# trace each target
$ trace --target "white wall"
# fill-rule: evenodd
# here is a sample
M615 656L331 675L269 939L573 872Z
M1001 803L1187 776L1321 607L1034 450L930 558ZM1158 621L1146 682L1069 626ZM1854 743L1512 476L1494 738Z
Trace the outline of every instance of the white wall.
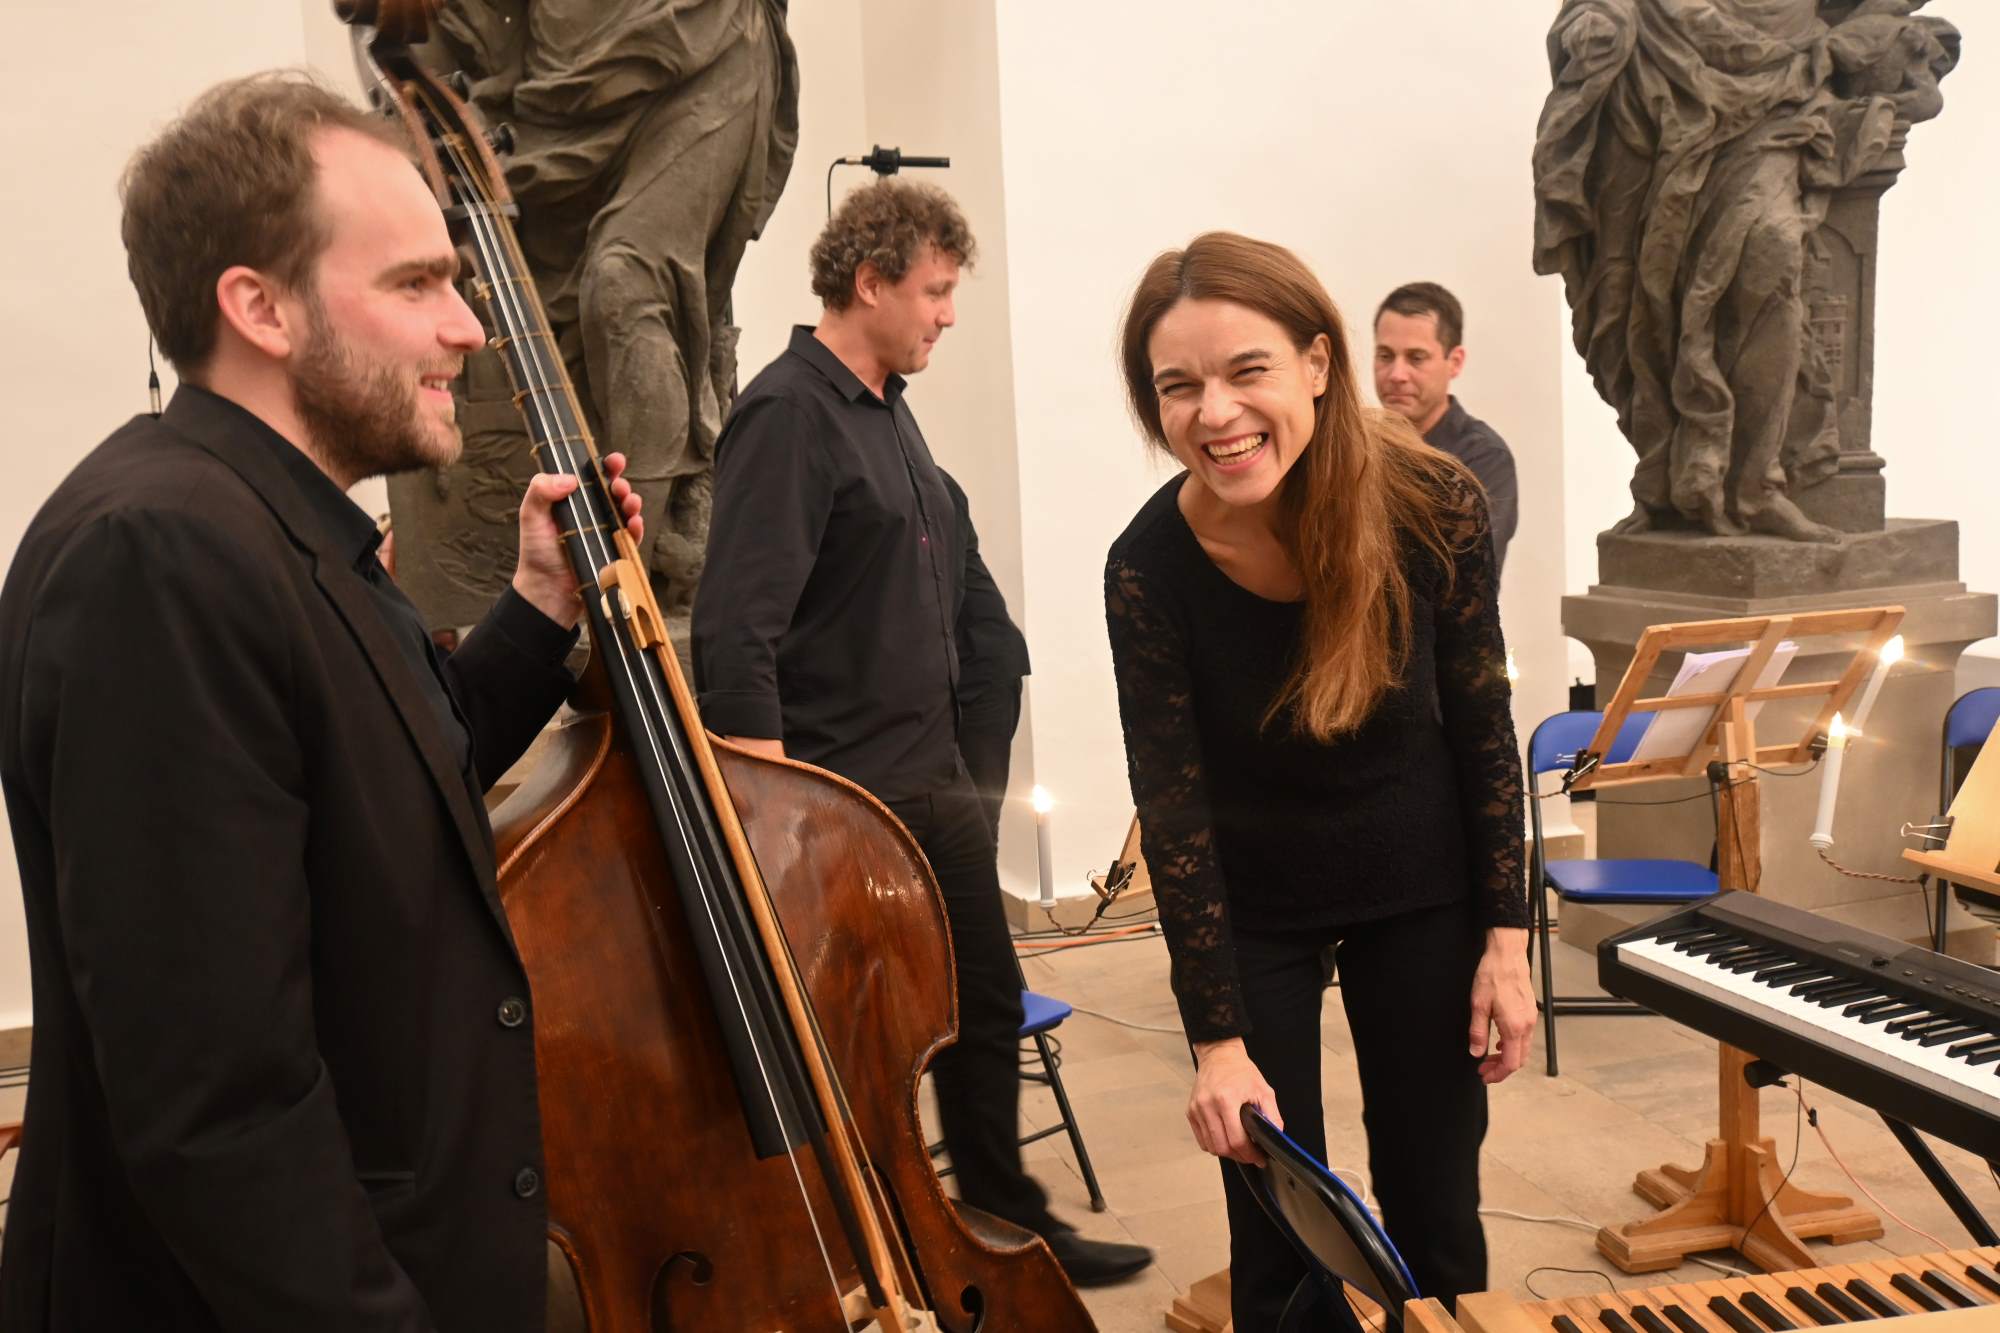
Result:
M1938 0L1924 12L1950 20L1964 34L1963 60L1943 82L1945 106L1940 118L1912 128L1904 173L1882 201L1875 343L1874 450L1886 459L1888 513L1897 516L1955 519L1960 527L1960 578L1974 591L2000 592L2000 430L1996 430L1992 388L1994 333L2000 318L2000 252L1995 252L1992 220L2000 214L2000 166L1992 146L2000 125L2000 10L1986 0ZM1989 639L1971 651L1987 661L1967 664L1982 685L2000 681L2000 640Z
M1150 256L1209 228L1231 228L1292 246L1316 269L1347 316L1364 377L1373 306L1397 283L1427 277L1451 287L1467 309L1469 357L1459 397L1510 441L1520 466L1524 512L1507 571L1502 612L1523 673L1517 715L1524 720L1560 708L1565 660L1555 603L1563 589L1559 293L1530 274L1530 148L1547 77L1542 50L1548 7L1411 1L1396 5L1219 5L1193 0L1144 4L1066 6L1002 5L998 17L1001 117L1012 304L1027 627L1037 668L1030 684L1036 774L1060 798L1056 843L1058 880L1070 885L1117 850L1130 807L1103 617L1101 573L1106 547L1167 472L1148 455L1126 415L1112 355L1122 304Z
M0 46L0 85L12 89L11 159L0 194L0 251L8 265L0 280L0 362L9 367L9 483L0 494L0 562L9 561L24 529L49 492L89 448L134 413L146 410L146 327L125 271L115 184L127 158L197 93L225 78L343 50L329 4L316 1L204 0L199 4L159 5L126 0L81 21L77 6L52 0L28 0L8 7L8 40ZM11 842L0 827L0 1030L27 1024L30 1004L26 943ZM345 86L354 82L345 64L328 71ZM170 394L174 378L162 364L162 380Z

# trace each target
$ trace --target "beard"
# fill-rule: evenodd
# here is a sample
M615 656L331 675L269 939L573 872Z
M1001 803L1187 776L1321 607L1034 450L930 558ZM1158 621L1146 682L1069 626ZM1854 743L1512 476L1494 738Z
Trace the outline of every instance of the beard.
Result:
M292 370L294 404L315 450L331 474L351 480L449 464L458 458L462 442L456 420L429 413L420 395L419 375L458 373L456 364L448 360L418 369L369 359L333 329L317 297L308 304L309 339Z

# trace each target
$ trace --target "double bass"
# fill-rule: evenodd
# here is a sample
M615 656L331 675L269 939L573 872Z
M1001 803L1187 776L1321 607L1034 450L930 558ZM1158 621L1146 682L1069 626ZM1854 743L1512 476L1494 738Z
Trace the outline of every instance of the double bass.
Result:
M500 892L531 986L551 1240L568 1260L591 1333L843 1333L1088 1332L1095 1325L1043 1242L1010 1224L953 1208L931 1163L918 1113L918 1078L956 1030L950 944L938 889L914 840L883 807L855 785L813 767L742 753L704 732L634 545L614 509L587 426L508 218L514 212L492 141L454 90L413 56L439 0L335 0L339 16L362 27L379 106L402 121L458 241L473 256L473 292L511 376L539 469L576 475L582 483L558 509L588 619L592 659L543 762L494 814Z

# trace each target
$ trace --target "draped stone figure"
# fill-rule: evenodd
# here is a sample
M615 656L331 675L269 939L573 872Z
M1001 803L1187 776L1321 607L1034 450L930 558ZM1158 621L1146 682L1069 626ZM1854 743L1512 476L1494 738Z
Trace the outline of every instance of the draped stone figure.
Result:
M798 73L782 0L449 0L428 58L472 77L471 100L489 125L511 126L514 147L504 158L520 241L600 450L627 453L629 477L648 502L644 559L677 645L685 655L687 615L701 567L709 516L714 444L735 388L737 331L729 321L729 294L744 251L773 213L798 144ZM467 451L458 466L392 481L402 580L434 625L468 624L497 592L511 564L511 498L534 465L498 359L484 354L468 367L460 413Z
M1616 532L1687 526L1724 536L1751 532L1826 542L1839 535L1801 511L1798 495L1834 475L1843 442L1834 381L1839 348L1815 330L1815 276L1828 266L1818 233L1834 194L1900 151L1908 125L1939 114L1939 81L1958 60L1958 32L1940 19L1914 16L1919 0L1565 0L1547 38L1554 85L1542 112L1534 154L1536 272L1563 276L1577 349L1639 458L1630 486L1636 507Z

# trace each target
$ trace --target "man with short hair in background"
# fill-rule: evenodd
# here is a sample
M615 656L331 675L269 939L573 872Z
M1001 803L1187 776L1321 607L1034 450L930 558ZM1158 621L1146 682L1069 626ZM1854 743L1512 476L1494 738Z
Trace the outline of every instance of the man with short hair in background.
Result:
M1408 419L1428 444L1463 461L1487 493L1497 570L1503 568L1507 547L1518 524L1518 487L1514 459L1506 443L1490 426L1466 412L1449 389L1464 367L1463 314L1459 301L1445 288L1429 281L1400 285L1383 300L1375 316L1374 383L1382 406Z

